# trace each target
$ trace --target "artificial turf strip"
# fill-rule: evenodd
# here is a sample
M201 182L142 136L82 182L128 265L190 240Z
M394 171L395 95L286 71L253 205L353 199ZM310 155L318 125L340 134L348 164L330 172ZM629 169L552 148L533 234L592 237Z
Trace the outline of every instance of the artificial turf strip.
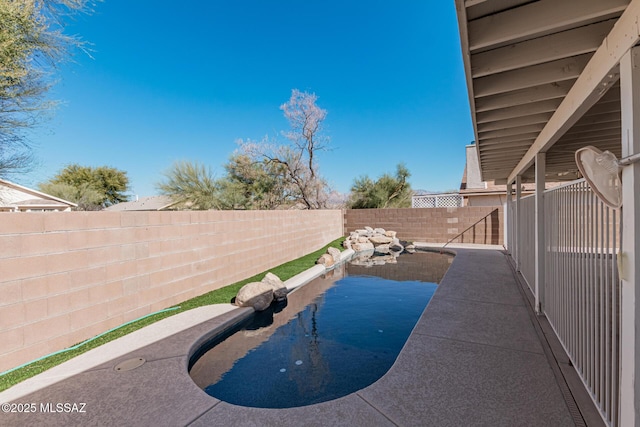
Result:
M264 272L228 286L218 289L188 300L180 304L178 309L163 312L132 322L81 345L76 349L53 355L30 364L0 376L0 392L16 384L83 353L160 320L184 311L207 305L223 303L229 303L241 287L248 283L261 280L267 272L271 272L284 281L312 267L320 256L327 251L328 246L342 249L343 236L319 250L297 259L286 263Z

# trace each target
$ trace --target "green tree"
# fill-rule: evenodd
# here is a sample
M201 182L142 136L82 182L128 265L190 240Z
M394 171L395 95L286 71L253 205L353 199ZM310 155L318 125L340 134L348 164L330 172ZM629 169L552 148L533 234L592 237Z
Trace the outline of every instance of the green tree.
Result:
M69 55L72 47L77 47L82 45L78 38L64 34L63 17L74 12L88 11L90 0L0 0L0 176L26 171L33 163L32 152L24 131L39 122L44 112L50 110L55 103L46 99L46 95L53 82L52 76L58 63Z
M89 183L85 183L78 186L65 183L57 183L47 182L39 185L40 192L41 191L51 195L77 204L77 210L87 211L102 210L103 196L99 191L91 187Z
M407 180L410 176L410 173L404 164L399 164L396 168L395 177L389 174L385 174L376 181L371 180L368 176L361 177L355 180L352 186L348 206L353 209L372 208L394 208L411 207L411 202L412 190Z
M81 166L76 164L71 164L59 172L50 180L39 185L40 189L53 195L57 195L61 191L76 195L67 200L80 204L78 200L85 200L88 206L97 203L97 206L104 207L129 200L126 194L129 190L129 180L126 172L108 166L94 167ZM59 188L51 185L62 185ZM71 189L75 189L75 194ZM50 191L56 191L56 194ZM99 195L99 199L95 195ZM65 198L60 195L58 197Z
M266 160L258 161L253 161L245 154L233 154L225 166L226 176L218 181L219 196L223 209L261 209L265 210L274 209L291 202L292 198L286 182L286 170L281 164L270 162Z
M163 173L165 178L164 181L157 183L156 187L161 194L168 196L182 209L205 210L222 208L218 193L218 184L214 178L209 168L206 167L198 162L179 161L174 163L170 169Z

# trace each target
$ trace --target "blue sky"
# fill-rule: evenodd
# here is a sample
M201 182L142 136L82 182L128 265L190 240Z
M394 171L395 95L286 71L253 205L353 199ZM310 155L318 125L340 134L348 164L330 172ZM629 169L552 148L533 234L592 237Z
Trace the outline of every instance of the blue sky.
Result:
M464 165L464 148L473 137L453 0L443 1L408 0L392 1L276 0L222 0L173 2L108 0L97 4L92 15L76 17L67 29L92 44L91 57L77 51L72 61L61 66L51 96L63 104L32 134L40 166L27 176L11 179L30 186L49 179L67 164L116 167L128 173L134 195L156 195L155 185L175 160L197 160L211 167L217 177L224 176L223 165L237 146L236 139L275 137L288 128L279 106L288 100L293 88L318 94L318 105L329 111L323 128L332 149L319 155L320 171L339 192L347 192L356 177L367 175L373 178L394 170L397 163L404 162L412 173L410 181L414 189L444 190L459 187Z

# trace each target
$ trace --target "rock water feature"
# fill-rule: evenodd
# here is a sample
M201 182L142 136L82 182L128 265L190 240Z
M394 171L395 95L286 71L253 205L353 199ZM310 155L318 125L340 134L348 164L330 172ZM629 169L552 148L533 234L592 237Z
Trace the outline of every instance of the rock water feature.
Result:
M366 266L381 265L387 263L397 263L397 258L403 251L414 252L415 247L407 242L400 241L396 236L396 232L379 228L367 227L351 232L348 238L344 241L343 246L354 250L356 254L350 262L353 264Z
M350 262L356 265L370 266L388 263L397 263L397 258L403 251L414 252L414 246L400 241L396 236L396 231L387 231L381 228L373 228L368 226L350 233L349 237L344 240L343 247L347 249L351 249L356 253ZM288 291L282 280L272 273L267 273L261 282L252 282L245 285L240 289L235 299L235 304L241 307L252 307L257 311L262 311L269 307L273 301L281 301L285 299ZM315 264L322 265L328 270L340 261L341 253L339 249L330 246L326 252L317 260Z

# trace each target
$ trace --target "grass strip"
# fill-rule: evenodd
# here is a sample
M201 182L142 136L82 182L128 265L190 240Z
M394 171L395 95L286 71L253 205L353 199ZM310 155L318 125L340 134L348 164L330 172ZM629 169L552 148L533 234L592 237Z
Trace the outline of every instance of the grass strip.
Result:
M177 309L160 313L129 323L96 338L79 345L73 346L78 348L46 357L0 376L0 392L18 383L45 371L92 349L163 319L188 310L203 306L224 303L229 303L241 287L248 283L261 280L267 272L271 272L284 281L314 266L318 258L327 251L327 247L335 247L342 250L343 236L330 243L323 248L302 257L280 265L274 268L230 285L182 302Z

